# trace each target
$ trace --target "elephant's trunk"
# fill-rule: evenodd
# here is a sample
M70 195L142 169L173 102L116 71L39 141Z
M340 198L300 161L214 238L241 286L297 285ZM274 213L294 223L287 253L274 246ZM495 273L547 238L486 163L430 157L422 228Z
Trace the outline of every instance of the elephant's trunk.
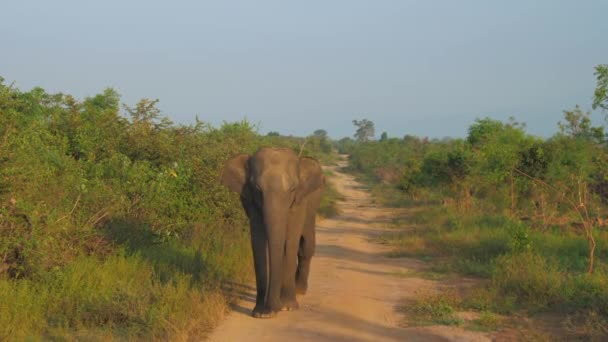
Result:
M264 203L263 214L268 242L269 268L269 284L267 302L270 309L278 312L281 308L280 295L282 283L282 275L286 242L287 216L289 209L281 199L264 198Z

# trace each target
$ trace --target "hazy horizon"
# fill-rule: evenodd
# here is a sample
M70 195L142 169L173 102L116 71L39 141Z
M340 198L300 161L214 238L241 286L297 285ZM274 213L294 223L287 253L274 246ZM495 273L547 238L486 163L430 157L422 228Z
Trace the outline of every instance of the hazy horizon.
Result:
M176 123L192 123L196 115L203 121L216 125L245 118L260 127L261 134L274 130L286 135L306 135L323 128L335 139L354 134L353 119L366 118L375 122L377 137L385 130L389 136L417 135L435 138L463 136L474 119L488 116L502 121L512 116L527 124L529 133L548 137L555 132L563 111L578 105L589 111L595 83L593 66L608 62L608 44L602 43L608 30L608 2L599 0L582 2L541 0L498 3L471 0L458 2L372 1L346 1L291 3L277 1L204 3L185 1L170 4L140 1L120 2L114 0L98 3L71 1L6 3L0 16L1 47L0 75L24 91L39 85L50 92L65 92L81 98L99 93L109 86L119 91L125 104L132 106L141 98L159 99L159 109ZM595 121L603 120L603 113L596 112Z

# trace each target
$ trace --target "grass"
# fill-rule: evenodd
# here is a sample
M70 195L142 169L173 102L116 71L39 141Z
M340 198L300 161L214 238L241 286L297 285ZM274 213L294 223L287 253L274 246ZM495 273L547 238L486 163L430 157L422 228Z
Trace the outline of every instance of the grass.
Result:
M319 215L326 218L331 218L339 215L338 207L336 202L344 200L343 195L338 192L335 188L335 186L327 179L325 189L318 212ZM331 175L331 171L325 171L326 177Z
M104 258L98 255L80 256L64 267L57 267L47 272L42 272L32 279L0 278L0 340L108 340L173 340L200 339L218 323L228 309L228 304L232 299L231 295L221 289L222 283L228 281L243 283L251 277L250 257L247 235L237 230L233 231L207 228L208 236L194 239L189 245L172 241L158 241L158 236L144 226L137 225L132 222L115 222L107 227L107 238L119 247Z
M467 324L467 328L484 331L494 331L505 322L502 316L516 314L532 317L542 313L555 313L563 317L572 317L560 327L570 330L574 336L599 340L608 338L608 269L606 265L608 261L608 232L596 231L597 250L596 269L593 275L587 274L588 243L583 236L560 228L552 228L542 231L503 215L487 215L475 213L463 214L439 205L420 204L424 209L411 211L410 217L392 222L391 231L380 237L382 243L392 246L391 257L414 257L429 263L429 272L442 275L457 274L476 277L483 281L457 301L441 295L430 296L422 294L406 311L412 324L461 324L454 311L458 308L479 312L479 318ZM384 185L377 185L374 192L379 203L415 207L411 202L397 199L391 200L386 198L397 194L378 190ZM398 274L404 278L413 274Z
M163 282L150 263L140 256L116 255L102 261L94 257L80 258L67 267L48 274L42 279L35 281L0 279L0 340L52 339L92 338L96 341L115 338L126 339L175 339L181 336L198 336L213 326L226 309L226 300L218 289L204 289L192 285L192 276L181 272L176 273L171 281Z
M594 310L588 310L568 316L564 323L567 330L572 336L580 340L593 341L603 341L608 333L608 321L605 316Z
M247 218L241 207L238 195L232 193L218 181L226 160L239 153L251 153L263 146L282 146L330 162L335 159L327 138L270 137L258 135L256 128L245 120L215 127L201 122L191 125L175 125L155 107L156 101L143 99L133 107L121 105L119 94L110 88L99 94L79 100L67 94L49 94L39 87L25 92L4 83L0 76L0 262L0 340L198 340L222 315L232 297L225 284L242 284L251 278L252 272ZM322 208L328 216L335 208L336 196L331 191Z
M439 294L431 293L418 293L415 300L399 308L408 316L408 323L416 325L431 325L435 324L460 326L464 323L463 319L459 317L455 308L460 304L460 299L455 295L449 292Z
M503 318L501 316L489 311L484 311L480 313L479 318L475 319L471 323L467 328L471 330L485 332L489 332L497 330L501 326L503 322Z
M394 276L401 278L420 278L430 280L443 280L449 277L450 275L442 270L427 269L429 270L416 270L398 271L393 273Z

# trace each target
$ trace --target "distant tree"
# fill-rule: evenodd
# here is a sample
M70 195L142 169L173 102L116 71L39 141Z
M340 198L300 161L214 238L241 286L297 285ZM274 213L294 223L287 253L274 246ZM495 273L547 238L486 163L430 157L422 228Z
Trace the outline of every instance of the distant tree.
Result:
M280 133L276 131L271 131L267 133L267 136L280 136Z
M371 120L363 119L361 120L352 120L353 124L357 127L357 129L354 135L357 141L362 142L367 142L375 136L375 129L374 124Z
M326 130L322 129L318 129L313 132L313 135L309 136L306 141L313 146L315 150L319 150L325 153L330 153L333 147L332 142L328 138Z
M494 120L490 118L485 118L483 119L476 119L474 124L469 127L468 132L467 140L473 147L480 145L493 136L499 132L504 129L504 124L498 120Z
M608 64L604 64L596 66L594 75L595 74L597 82L596 87L594 94L594 98L592 106L593 109L601 108L604 110L608 110Z
M134 160L146 160L154 162L158 165L175 157L168 153L172 148L170 128L173 124L171 120L161 114L161 112L156 106L159 100L152 100L144 98L139 101L134 108L123 104L123 108L127 111L131 118L131 123L126 133L126 144L125 151L128 156Z
M603 127L599 126L594 128L591 124L590 112L583 112L577 104L574 109L564 111L564 118L565 122L560 122L558 123L560 130L562 133L575 138L580 138L591 139L600 142L603 140L604 134Z
M405 142L418 141L419 139L418 137L413 135L407 134L403 136L403 141Z
M144 98L137 103L135 107L130 107L123 104L123 108L127 111L131 118L132 124L138 126L138 125L153 129L164 129L174 124L168 118L161 115L161 111L155 106L159 101L158 99L152 100ZM112 90L107 90L108 95L113 95ZM91 100L95 102L97 97Z
M352 138L348 137L345 137L335 142L335 146L340 154L350 154L353 150L356 143L355 142Z
M386 141L388 139L388 135L387 132L383 131L385 132L382 132L380 139L380 141Z
M327 136L327 131L323 129L318 129L314 131L313 134L315 137L324 138L328 137Z

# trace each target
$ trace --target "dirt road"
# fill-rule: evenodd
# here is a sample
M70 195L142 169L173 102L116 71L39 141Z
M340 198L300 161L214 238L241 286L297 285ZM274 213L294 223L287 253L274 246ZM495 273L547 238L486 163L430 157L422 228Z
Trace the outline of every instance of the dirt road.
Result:
M297 311L279 313L276 318L266 320L254 319L250 315L255 299L254 288L245 287L243 299L229 316L209 337L209 341L218 342L247 341L375 341L489 341L486 335L466 331L460 328L443 326L417 327L405 327L403 315L395 309L404 299L413 298L417 291L436 288L436 282L419 278L404 278L397 275L411 273L424 267L418 260L386 258L387 247L374 242L375 238L385 230L386 224L394 213L391 209L378 208L372 202L369 194L349 175L339 172L339 167L346 165L344 159L337 167L330 167L334 174L330 180L345 198L339 205L340 215L333 219L324 219L317 223L317 251L312 263L308 294L298 298L301 308Z

